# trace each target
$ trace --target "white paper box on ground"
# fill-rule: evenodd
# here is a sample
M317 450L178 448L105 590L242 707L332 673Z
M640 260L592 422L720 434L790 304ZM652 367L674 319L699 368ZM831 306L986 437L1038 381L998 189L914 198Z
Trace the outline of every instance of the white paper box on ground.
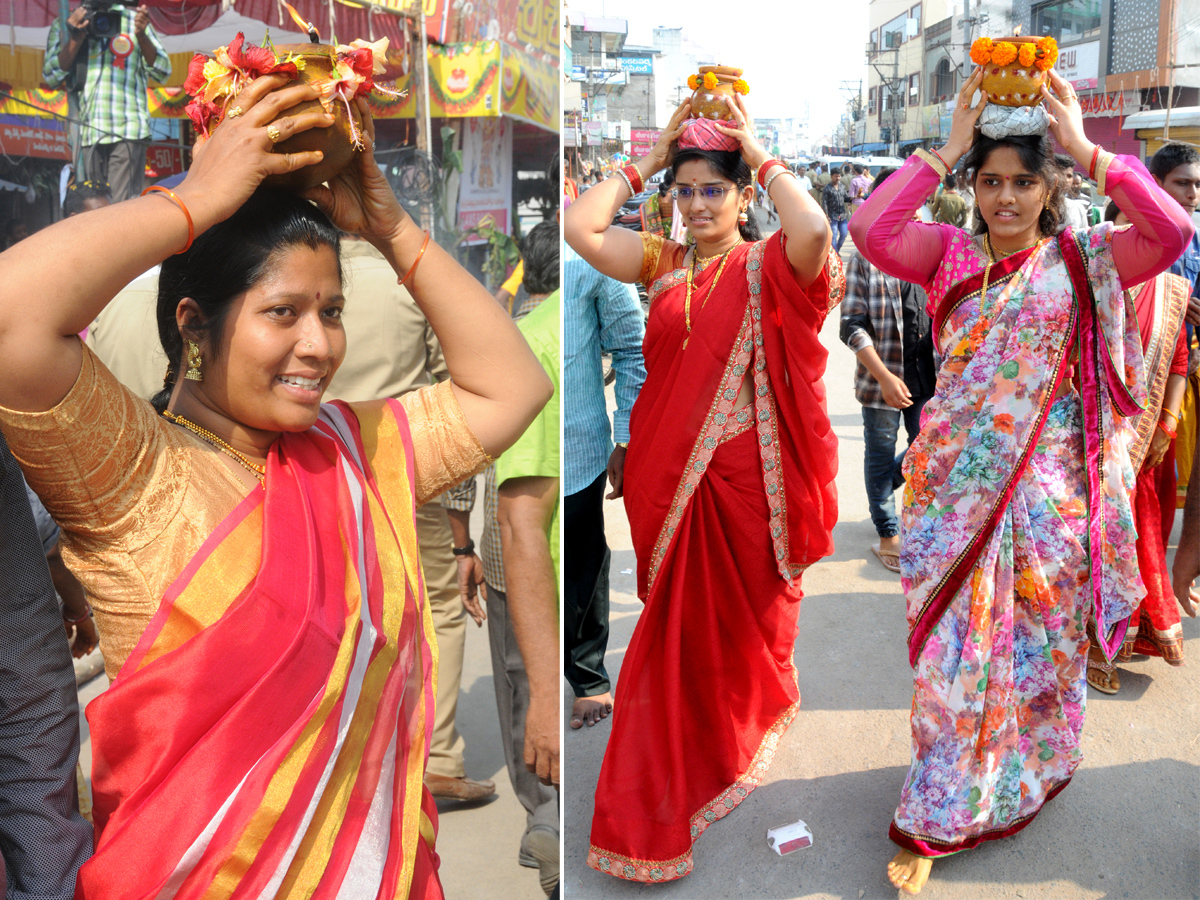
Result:
M798 821L793 823L768 830L767 835L768 844L781 856L811 846L813 840L811 831L804 821Z

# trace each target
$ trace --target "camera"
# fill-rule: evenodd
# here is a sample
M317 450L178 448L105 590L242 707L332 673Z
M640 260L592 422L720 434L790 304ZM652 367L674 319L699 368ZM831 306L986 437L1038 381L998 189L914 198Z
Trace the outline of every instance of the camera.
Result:
M106 40L111 39L122 33L122 18L121 7L135 7L139 0L83 0L82 6L88 11L87 31L90 37Z

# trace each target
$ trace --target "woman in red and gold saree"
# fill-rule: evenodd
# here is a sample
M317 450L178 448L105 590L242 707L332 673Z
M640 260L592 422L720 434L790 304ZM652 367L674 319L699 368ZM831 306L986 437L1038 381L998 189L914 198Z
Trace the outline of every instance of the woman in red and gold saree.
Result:
M1166 564L1166 550L1175 518L1176 480L1173 432L1177 431L1187 376L1187 346L1183 324L1191 285L1185 278L1167 272L1127 291L1133 299L1142 341L1148 399L1146 410L1134 417L1135 439L1130 451L1131 465L1138 474L1133 506L1137 533L1137 558L1147 596L1133 613L1117 659L1127 662L1135 653L1161 657L1170 665L1183 665L1183 640L1179 608ZM1116 693L1120 686L1118 672L1093 653L1089 661L1088 684L1105 693Z
M479 468L516 438L549 394L547 380L518 333L487 293L443 253L430 247L408 284L439 336L454 380L395 401L320 404L321 394L345 353L337 228L317 206L292 195L255 188L264 176L314 162L316 154L273 155L269 127L285 134L330 124L321 113L286 114L316 91L268 76L252 82L235 100L245 114L229 117L203 146L173 199L140 198L58 223L0 257L0 347L10 364L0 389L0 426L31 483L61 525L64 553L94 604L111 687L88 707L94 758L96 853L80 870L75 895L83 900L222 897L440 897L434 804L422 784L436 696L437 649L419 561L415 527L416 507ZM172 369L154 407L122 387L75 335L125 282L161 260L158 325ZM374 162L369 143L351 169L311 195L341 226L374 242L401 274L422 258L421 244ZM488 383L522 384L514 393L491 394Z
M1128 459L1133 416L1145 407L1141 344L1134 313L1121 288L1166 270L1192 235L1189 221L1134 158L1112 156L1086 140L1074 91L1052 71L1055 137L1086 167L1093 163L1101 191L1116 198L1136 227L1118 232L1109 224L1056 234L1062 198L1046 136L975 138L973 126L985 104L969 105L983 74L978 69L959 95L950 142L937 156L920 150L871 197L850 223L856 246L882 271L926 287L940 364L935 395L924 409L921 433L906 454L901 561L910 630L908 653L913 670L912 762L888 836L902 848L887 868L893 885L917 893L929 876L930 860L1017 833L1068 783L1080 761L1089 629L1108 660L1120 647L1130 614L1144 592L1138 572L1131 501L1135 478ZM982 232L973 236L950 225L913 223L913 213L968 148Z
M827 313L840 299L845 286L823 215L788 172L756 145L739 104L737 129L683 123L684 103L651 156L639 161L633 177L647 177L664 164L671 141L680 138L674 161L676 209L697 241L693 249L655 236L603 229L629 188L618 177L592 189L565 216L567 242L606 275L646 284L652 302L644 347L647 379L632 411L623 493L637 560L638 591L645 604L621 669L611 733L596 793L588 865L614 876L645 883L683 878L692 868L692 844L706 827L732 810L760 783L800 702L793 654L803 569L832 550L831 531L836 521L836 442L826 412L822 379L827 355L817 336ZM736 217L750 203L752 168L768 180L784 228L766 241ZM701 139L719 145L723 135L732 139L721 152L700 151Z

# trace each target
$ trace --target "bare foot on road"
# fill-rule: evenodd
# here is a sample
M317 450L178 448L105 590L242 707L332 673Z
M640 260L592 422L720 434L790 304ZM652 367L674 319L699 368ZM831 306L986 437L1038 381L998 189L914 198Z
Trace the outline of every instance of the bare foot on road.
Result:
M606 693L597 696L576 698L573 704L570 725L571 729L580 729L585 723L590 727L596 724L611 712L613 703L611 693Z
M932 859L919 857L906 850L900 850L887 867L889 881L896 887L910 894L918 894L928 879L931 869Z

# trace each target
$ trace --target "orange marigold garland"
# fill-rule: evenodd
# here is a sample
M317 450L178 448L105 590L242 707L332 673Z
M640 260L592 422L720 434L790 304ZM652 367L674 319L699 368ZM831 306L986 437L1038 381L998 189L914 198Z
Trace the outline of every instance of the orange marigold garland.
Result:
M1054 38L1047 36L1039 38L1035 43L1022 42L1019 46L1008 41L995 41L985 37L977 39L973 42L970 51L971 60L981 66L994 65L1004 67L1016 62L1025 67L1035 66L1040 70L1045 71L1053 68L1058 56L1058 47Z
M711 90L716 88L718 83L717 76L711 72L706 72L703 76L703 84L706 89Z
M1018 52L1016 46L1008 42L1001 41L996 43L992 55L991 61L994 65L1002 67L1010 65L1017 58Z
M971 47L970 54L972 61L981 66L988 64L991 60L993 49L993 41L989 38L983 37L974 41Z
M1058 48L1055 40L1051 37L1042 37L1037 43L1038 57L1035 65L1040 69L1044 71L1048 70L1054 66L1058 56Z
M748 83L743 79L738 79L733 86L734 91L743 95L748 95L749 91Z

